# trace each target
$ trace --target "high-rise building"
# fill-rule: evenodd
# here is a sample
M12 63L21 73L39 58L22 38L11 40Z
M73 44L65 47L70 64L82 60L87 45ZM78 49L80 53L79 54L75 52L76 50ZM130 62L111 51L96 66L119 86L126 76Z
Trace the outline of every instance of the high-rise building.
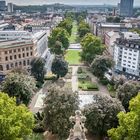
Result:
M122 16L129 17L133 16L133 8L134 0L121 0L120 5L120 15Z
M7 9L9 13L13 13L13 3L8 3L7 8Z
M6 7L6 4L5 0L0 0L0 11L5 11Z

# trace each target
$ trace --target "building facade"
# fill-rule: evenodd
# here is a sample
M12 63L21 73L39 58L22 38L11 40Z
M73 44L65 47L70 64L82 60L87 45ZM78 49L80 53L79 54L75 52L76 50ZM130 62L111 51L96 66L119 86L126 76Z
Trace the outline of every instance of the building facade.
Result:
M7 5L7 9L9 13L13 13L14 9L13 11L13 3L8 3Z
M120 15L126 17L132 17L133 15L133 8L134 0L121 0L120 7Z
M134 75L139 77L140 75L140 39L139 35L134 33L135 34L131 33L126 33L122 35L124 36L116 40L114 48L114 53L115 69L116 69L124 73Z
M50 54L48 47L48 40L47 33L42 31L38 32L34 34L26 32L10 31L5 31L5 33L4 35L4 31L0 32L0 78L1 78L13 69L16 68L20 67L25 69L30 70L30 64L31 60L35 57L41 57L45 59L47 64L47 62Z
M15 68L22 67L20 68L30 69L30 63L34 56L35 52L34 45L32 41L3 41L5 42L0 42L0 75L5 75L11 70Z
M6 9L6 1L4 0L0 0L0 11L5 11Z

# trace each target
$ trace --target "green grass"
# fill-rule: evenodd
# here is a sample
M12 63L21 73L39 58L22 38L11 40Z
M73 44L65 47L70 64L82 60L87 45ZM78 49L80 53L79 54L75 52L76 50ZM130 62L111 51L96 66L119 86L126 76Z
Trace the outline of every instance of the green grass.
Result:
M96 83L92 83L91 81L79 81L78 87L82 90L85 91L98 91L99 89Z
M77 37L78 39L77 31L78 29L77 24L78 23L74 22L73 23L72 33L69 39L70 43L77 43Z
M81 64L81 63L80 59L81 61L80 52L79 50L69 50L66 52L65 59L70 65L76 65Z

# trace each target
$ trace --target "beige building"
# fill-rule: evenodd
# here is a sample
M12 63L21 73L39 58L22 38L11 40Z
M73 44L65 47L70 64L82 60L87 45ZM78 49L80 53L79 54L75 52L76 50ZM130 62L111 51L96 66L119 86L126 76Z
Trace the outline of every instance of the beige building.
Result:
M8 73L11 70L15 68L22 67L20 68L30 69L30 63L34 56L35 52L34 45L32 41L2 41L4 42L0 42L0 75L4 75Z

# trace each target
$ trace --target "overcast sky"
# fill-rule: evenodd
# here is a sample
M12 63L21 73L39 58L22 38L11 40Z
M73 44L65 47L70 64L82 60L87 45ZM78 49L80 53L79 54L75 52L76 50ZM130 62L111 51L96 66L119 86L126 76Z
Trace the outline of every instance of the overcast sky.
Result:
M91 5L106 4L116 5L120 0L6 0L6 2L11 2L15 4L22 5L39 5L46 4L57 3L72 4L83 4L81 5L87 4ZM134 0L135 2L134 6L135 5L136 6L140 6L140 0Z

